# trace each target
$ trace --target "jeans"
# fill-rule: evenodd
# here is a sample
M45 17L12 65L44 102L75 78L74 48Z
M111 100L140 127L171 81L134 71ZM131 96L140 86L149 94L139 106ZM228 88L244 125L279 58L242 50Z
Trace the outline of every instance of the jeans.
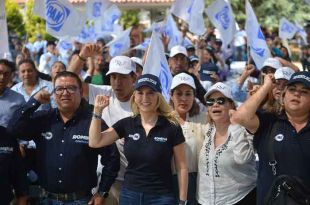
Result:
M120 204L118 205L175 205L176 203L173 194L147 194L145 193L128 190L128 189L123 187L121 190L120 195Z
M43 199L40 203L40 205L87 205L90 199L90 197L85 197L83 198L82 198L78 200L74 201L64 202L53 199L47 198Z

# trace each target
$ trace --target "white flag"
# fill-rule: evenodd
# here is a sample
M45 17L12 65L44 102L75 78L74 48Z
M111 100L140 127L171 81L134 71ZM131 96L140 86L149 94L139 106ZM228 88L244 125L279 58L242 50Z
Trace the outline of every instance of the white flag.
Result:
M166 23L165 34L166 35L169 37L169 42L168 49L170 50L173 46L180 45L182 44L183 40L182 34L179 30L171 14L170 13L167 17Z
M164 51L164 47L161 40L156 32L153 31L149 48L148 47L145 63L143 67L143 74L151 74L155 75L160 78L159 79L161 83L162 89L162 94L168 102L169 98L169 93L171 85L172 80L172 76L169 67L168 63L166 59Z
M108 8L113 4L110 1L106 0L88 0L86 4L87 15L87 19L90 20L94 20L98 19L103 18L104 12L107 8Z
M66 0L35 0L33 9L33 13L45 19L46 21L46 29L48 33L58 38L69 36L74 36L79 35L83 28L86 22L86 16L85 12L82 12L75 8L71 3Z
M250 48L250 53L258 69L262 69L264 61L268 58L271 57L270 52L268 47L264 36L261 30L260 26L258 22L255 14L250 3L246 0L246 14L247 18L246 19L246 23L245 27L247 35L248 45Z
M297 31L297 29L293 23L289 22L286 18L282 17L280 20L279 31L279 37L282 39L289 39L293 38L295 34Z
M203 13L204 11L205 5L204 0L178 0L176 1L175 1L171 8L171 13L185 21L188 25L189 27L189 31L197 35L202 35L205 33L206 29L204 23Z
M299 33L303 40L306 45L308 45L307 38L307 34L302 26L297 22L295 22L295 25L297 29L298 34Z
M139 50L145 50L143 51L147 50L148 47L150 43L151 39L150 38L146 38L143 43L140 44L134 47L134 49Z
M237 30L236 25L236 24L233 13L230 3L224 0L218 0L214 2L207 8L207 14L209 18L212 23L219 31L225 48L229 45L234 38L234 34L235 35Z
M3 58L8 58L9 54L10 56L8 41L8 36L7 23L5 10L5 6L4 1L0 1L0 59ZM9 60L11 60L10 58Z
M130 46L130 37L131 27L124 31L118 36L113 40L106 45L108 48L109 46L109 53L111 57L116 57L114 56L120 55L128 50L129 50Z
M310 0L305 0L309 5L310 5Z

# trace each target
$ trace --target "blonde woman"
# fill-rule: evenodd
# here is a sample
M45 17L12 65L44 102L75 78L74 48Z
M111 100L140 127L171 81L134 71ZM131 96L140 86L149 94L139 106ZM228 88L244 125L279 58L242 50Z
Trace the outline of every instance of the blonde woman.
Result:
M209 122L206 126L206 132L205 137L199 158L198 169L198 181L197 192L198 202L203 205L252 205L256 205L256 193L255 189L257 172L255 166L255 159L253 145L253 135L248 134L245 128L237 124L232 124L230 120L230 112L235 109L235 103L233 102L230 88L226 85L220 82L215 84L210 88L205 97L208 108L208 114Z
M92 147L101 147L106 146L121 138L125 138L124 153L128 161L128 165L126 169L124 183L120 195L120 205L176 205L172 190L172 184L171 159L174 157L179 176L179 205L186 204L187 192L187 180L188 175L187 166L184 148L184 137L181 128L172 114L168 105L161 94L161 87L159 79L155 76L150 74L140 75L136 83L135 90L130 101L134 116L125 118L115 123L112 127L101 133L100 121L102 109L108 105L108 98L104 96L97 96L94 107L94 116L90 126L89 139L89 145Z
M171 97L170 99L170 103L174 110L177 116L183 132L185 139L185 152L187 160L189 176L188 177L188 205L197 205L198 203L196 199L196 186L198 166L198 156L202 145L204 134L204 129L206 122L206 112L200 112L200 108L195 99L196 88L193 77L188 74L186 72L175 75L172 81L170 92ZM176 197L178 196L177 176L174 174L174 189Z

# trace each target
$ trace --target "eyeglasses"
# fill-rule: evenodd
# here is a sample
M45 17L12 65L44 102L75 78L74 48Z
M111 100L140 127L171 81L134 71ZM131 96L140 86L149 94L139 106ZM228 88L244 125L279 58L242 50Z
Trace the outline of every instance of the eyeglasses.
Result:
M77 91L78 87L76 86L70 85L72 86L62 87L58 86L54 89L54 93L57 95L61 95L63 94L65 90L70 94L73 94Z
M218 97L220 98L212 98L206 99L206 102L207 106L212 106L216 103L220 105L224 105L226 103L227 99L228 98L222 97Z

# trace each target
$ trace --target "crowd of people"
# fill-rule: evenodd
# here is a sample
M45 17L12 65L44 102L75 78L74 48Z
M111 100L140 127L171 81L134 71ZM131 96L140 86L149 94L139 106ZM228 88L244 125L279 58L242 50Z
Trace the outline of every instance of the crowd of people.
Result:
M82 44L76 41L70 55L60 55L53 41L43 42L41 34L31 50L17 42L13 54L15 62L5 59L0 60L0 204L7 205L13 201L19 205L71 205L84 204L104 205L234 205L265 204L273 182L278 176L284 174L298 178L310 189L310 143L310 46L303 46L301 52L302 71L292 62L288 48L281 44L275 36L265 34L272 56L265 61L262 69L257 69L246 48L246 38L240 33L229 48L223 48L221 40L216 38L213 32L209 32L204 39L195 40L189 45L177 45L166 51L166 56L173 79L171 84L169 102L163 97L160 79L155 75L143 73L143 52L132 49L123 55L112 57L108 56L105 39L98 39L96 43ZM230 65L235 61L246 61L247 65L235 80ZM132 47L142 42L141 34L136 26L132 33ZM271 162L269 150L271 140L275 159ZM164 36L163 43L166 49L168 44Z

